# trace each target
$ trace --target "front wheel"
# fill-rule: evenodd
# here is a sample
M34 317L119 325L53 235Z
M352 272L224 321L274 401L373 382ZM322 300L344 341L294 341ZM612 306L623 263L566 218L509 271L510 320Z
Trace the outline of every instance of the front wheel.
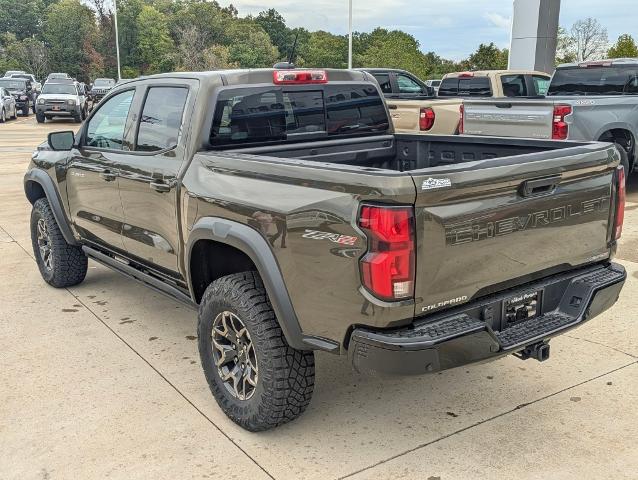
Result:
M36 261L43 279L49 284L57 288L63 288L79 284L83 281L86 275L88 266L88 259L80 247L68 244L64 238L56 221L47 198L41 198L34 203L32 210L30 224L33 250Z
M21 110L22 115L25 116L29 116L29 107L27 103Z
M3 107L0 112L0 123L5 123L7 118L6 117L5 109Z
M259 275L255 272L244 272L220 278L211 284L205 292L199 310L198 333L198 344L202 366L211 391L217 402L226 415L237 424L250 431L261 431L273 428L293 420L303 413L310 402L314 388L314 352L294 349L288 345L271 306Z
M36 113L36 117L37 123L45 123L45 121L46 119L44 114L42 113Z

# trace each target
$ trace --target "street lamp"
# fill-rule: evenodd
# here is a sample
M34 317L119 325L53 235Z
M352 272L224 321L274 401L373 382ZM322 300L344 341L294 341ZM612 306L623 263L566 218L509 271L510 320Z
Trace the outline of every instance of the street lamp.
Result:
M114 6L114 11L115 33L116 47L117 65L117 69L118 81L121 80L120 54L119 49L119 37L118 32L117 9L117 5L116 0L113 0Z
M352 60L353 52L353 0L349 0L349 28L348 51L348 68L352 70L353 64Z

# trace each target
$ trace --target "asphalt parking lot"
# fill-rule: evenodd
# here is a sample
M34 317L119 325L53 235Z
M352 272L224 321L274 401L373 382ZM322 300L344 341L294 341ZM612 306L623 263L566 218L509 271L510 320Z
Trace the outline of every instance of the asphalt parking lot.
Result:
M202 375L197 350L194 312L92 262L85 283L67 290L54 290L43 283L34 262L28 227L30 207L23 194L22 181L33 148L53 130L78 129L75 123L60 121L37 125L33 115L0 125L0 467L0 479L185 479L192 478L361 479L420 478L433 480L514 478L521 479L637 479L638 471L638 174L630 184L624 234L618 257L630 274L618 305L584 327L552 341L552 357L545 364L508 357L494 362L418 378L372 378L358 376L349 369L346 359L321 354L317 355L317 384L312 404L300 419L274 431L254 435L238 428L218 408Z

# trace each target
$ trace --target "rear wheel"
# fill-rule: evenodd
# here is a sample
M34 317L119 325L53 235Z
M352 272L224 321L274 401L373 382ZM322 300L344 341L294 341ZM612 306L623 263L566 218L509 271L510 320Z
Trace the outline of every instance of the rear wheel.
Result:
M47 198L41 198L33 205L30 224L33 250L41 275L47 283L57 288L63 288L79 284L83 281L86 275L88 266L88 259L80 247L68 244L64 238L56 221Z
M198 327L198 343L202 366L211 391L220 407L231 420L250 431L261 431L276 427L296 418L304 412L310 402L314 387L314 352L297 350L288 345L271 306L259 275L255 272L245 272L227 276L217 280L208 287L200 304Z
M13 109L13 113L11 117L13 119L17 119L17 108L14 103Z
M621 158L620 164L624 167L626 176L630 173L630 168L629 157L628 153L623 145L616 143L616 146Z

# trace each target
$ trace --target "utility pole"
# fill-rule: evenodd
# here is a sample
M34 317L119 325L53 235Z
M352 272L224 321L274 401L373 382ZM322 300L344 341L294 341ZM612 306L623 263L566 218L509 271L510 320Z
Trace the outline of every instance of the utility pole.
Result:
M352 58L353 54L353 0L349 0L349 27L348 50L348 68L352 70L353 64Z
M115 33L116 47L117 67L117 71L118 81L121 80L121 68L120 63L119 40L118 30L117 11L117 5L116 0L113 0L114 6L114 11Z

